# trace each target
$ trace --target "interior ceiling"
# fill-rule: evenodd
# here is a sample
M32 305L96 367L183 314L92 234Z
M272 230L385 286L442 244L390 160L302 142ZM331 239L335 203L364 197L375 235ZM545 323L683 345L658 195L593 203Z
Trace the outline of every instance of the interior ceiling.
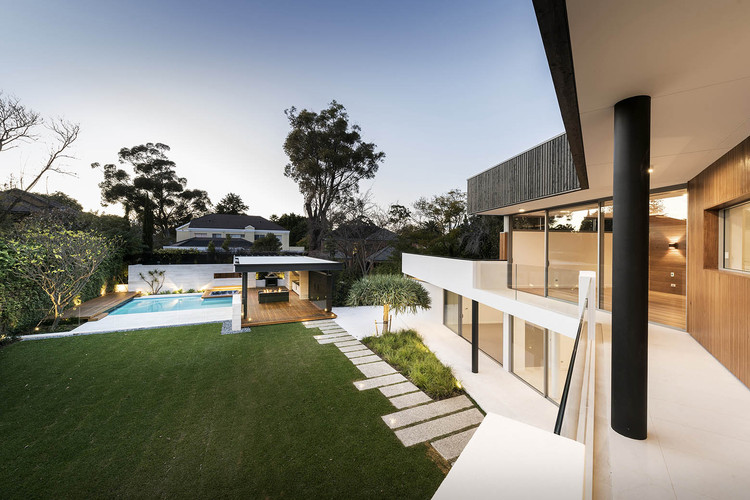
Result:
M638 95L650 95L652 99L651 161L654 171L651 177L652 188L684 184L695 176L750 134L750 0L566 0L576 84L590 189L487 212L495 214L506 214L612 196L613 130L613 107L619 100Z

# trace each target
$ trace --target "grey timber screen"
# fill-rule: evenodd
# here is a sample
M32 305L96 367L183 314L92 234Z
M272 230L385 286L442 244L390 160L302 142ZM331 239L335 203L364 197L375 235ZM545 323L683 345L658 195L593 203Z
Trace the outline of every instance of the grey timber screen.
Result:
M525 152L468 179L468 208L470 213L474 214L581 189L566 134L562 134Z

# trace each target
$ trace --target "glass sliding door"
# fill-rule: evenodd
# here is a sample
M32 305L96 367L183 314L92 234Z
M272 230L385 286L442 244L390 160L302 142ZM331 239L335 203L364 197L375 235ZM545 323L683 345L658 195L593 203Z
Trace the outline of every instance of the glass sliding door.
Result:
M460 297L461 309L461 330L460 335L465 339L470 342L472 341L472 300L462 296Z
M549 262L547 290L548 296L572 302L578 302L578 277L580 271L597 271L598 241L598 204L591 204L561 209L550 210L548 216L548 258Z
M610 311L612 310L612 253L613 231L613 201L606 201L601 204L601 214L602 226L600 234L600 243L601 247L599 279L599 308Z
M480 303L478 320L479 324L479 348L486 354L502 365L503 361L503 313L498 310Z
M512 223L512 256L513 288L525 292L545 296L545 267L546 263L545 252L545 212L535 212L527 214L513 216Z
M559 404L562 394L575 342L573 338L550 331L548 333L548 363L547 368L548 392L547 396L554 401Z
M514 373L529 384L546 395L545 355L546 345L546 330L534 324L515 317L513 323L513 363L512 368Z
M443 319L444 325L459 335L461 334L461 296L447 290L444 290L444 312Z

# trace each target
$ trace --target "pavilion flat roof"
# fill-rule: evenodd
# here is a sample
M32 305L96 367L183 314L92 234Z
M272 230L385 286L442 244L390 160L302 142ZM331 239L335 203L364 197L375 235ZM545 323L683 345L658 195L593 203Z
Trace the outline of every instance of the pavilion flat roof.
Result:
M288 271L331 271L343 269L343 263L335 261L328 260L304 256L236 256L234 263L234 272L265 272Z

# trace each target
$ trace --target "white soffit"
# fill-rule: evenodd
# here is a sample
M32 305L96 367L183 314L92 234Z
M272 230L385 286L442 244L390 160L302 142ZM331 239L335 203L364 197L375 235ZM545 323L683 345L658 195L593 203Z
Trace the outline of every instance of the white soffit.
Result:
M584 146L590 189L491 211L485 213L506 214L587 200L612 196L613 134L613 105L623 99L638 95L650 95L652 99L652 129L651 160L654 170L651 179L652 189L686 183L750 134L750 0L567 0L567 9Z
M625 2L609 0L567 0L567 6L574 65L585 152L592 189L612 184L613 139L613 107L616 102L632 96L644 94L652 96L652 187L660 187L685 183L750 134L750 65L746 63L750 50L750 2L735 0L629 0Z

